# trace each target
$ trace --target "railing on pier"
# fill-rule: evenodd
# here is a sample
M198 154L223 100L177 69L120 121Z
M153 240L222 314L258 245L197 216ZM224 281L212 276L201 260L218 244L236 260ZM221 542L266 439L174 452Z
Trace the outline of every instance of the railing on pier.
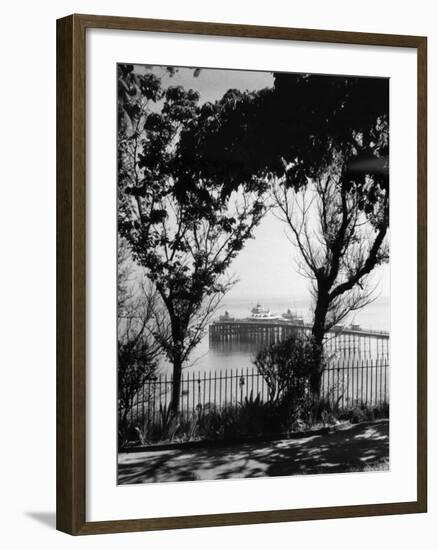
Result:
M297 324L287 321L271 321L231 320L229 321L215 321L209 326L210 348L219 350L230 345L250 343L255 351L265 345L281 341L286 339L294 334L310 334L311 324ZM335 327L326 333L324 345L327 353L355 354L361 356L381 357L389 354L389 333L382 331L364 330L348 327Z

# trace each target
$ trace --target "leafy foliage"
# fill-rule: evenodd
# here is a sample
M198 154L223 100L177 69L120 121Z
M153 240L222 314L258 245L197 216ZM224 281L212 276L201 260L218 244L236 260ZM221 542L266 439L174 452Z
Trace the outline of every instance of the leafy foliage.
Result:
M176 412L181 371L191 352L201 339L210 316L233 281L224 277L232 262L264 215L266 193L273 190L276 205L292 232L292 238L300 250L306 272L313 282L314 308L314 357L311 383L316 394L323 367L321 355L325 331L353 310L364 306L371 294L364 287L367 277L375 267L388 259L386 244L389 225L389 200L388 169L389 147L389 84L387 79L280 73L274 75L275 87L254 92L230 90L218 101L200 105L198 92L177 86L165 86L156 72L138 73L133 65L119 65L119 231L129 242L137 262L145 267L160 296L166 314L157 315L156 339L174 367L175 394L172 400ZM320 225L319 232L307 222L308 206L298 207L299 221L288 207L304 195L310 184L314 185ZM369 230L365 238L361 228L365 225Z
M157 361L160 354L159 348L151 335L153 323L152 310L155 298L153 294L148 294L142 287L142 291L139 295L135 276L132 271L132 261L124 240L120 239L118 245L118 317L117 321L118 339L117 371L118 377L118 406L120 438L124 439L127 428L127 418L137 393L143 386L146 381L155 375L157 368Z
M273 403L264 403L258 394L255 398L252 395L243 402L236 405L228 405L216 408L202 408L192 414L188 417L181 413L173 414L169 408L164 409L157 418L145 420L142 432L143 441L147 444L158 442L170 442L199 441L238 440L247 437L268 436L284 434L291 428L292 423L290 417L286 413L286 408Z
M155 73L138 74L133 66L119 64L119 133L118 146L119 232L129 243L135 260L145 268L160 297L163 307L156 315L155 337L174 367L174 394L172 398L172 409L177 412L181 371L191 352L201 339L208 321L225 293L234 283L226 273L237 253L241 250L266 211L263 199L267 184L262 182L229 186L228 181L219 176L200 173L194 144L188 138L202 123L206 107L199 107L199 94L193 90L186 90L181 86L163 86L162 81Z
M367 304L372 292L366 286L367 277L375 267L388 260L387 237L389 222L389 85L388 79L341 76L277 73L274 77L274 87L256 92L229 91L221 100L204 108L203 122L195 137L197 161L201 170L210 176L215 173L227 178L231 187L242 178L248 182L262 180L269 183L279 215L290 228L292 240L299 250L306 275L311 279L314 298L314 373L311 381L317 395L322 370L321 353L325 331L353 310ZM312 187L308 202L304 198L309 187ZM311 209L312 203L318 203L317 211Z
M365 187L365 176L372 177L375 185L384 190L388 191L388 163L389 141L388 135L389 83L387 79L280 73L274 75L274 88L252 92L228 91L222 99L213 104L205 104L201 111L196 132L189 135L188 149L196 152L196 163L203 174L216 174L227 179L230 187L243 180L249 182L257 178L285 178L287 185L297 189L307 185L308 179L320 176L331 166L334 152L342 154L346 179ZM374 192L364 193L364 208L376 199Z
M268 390L268 399L270 403L278 404L284 407L289 415L296 415L304 411L310 398L309 383L314 367L314 347L312 339L298 333L285 340L271 344L259 351L253 361L258 371L262 375L266 382Z

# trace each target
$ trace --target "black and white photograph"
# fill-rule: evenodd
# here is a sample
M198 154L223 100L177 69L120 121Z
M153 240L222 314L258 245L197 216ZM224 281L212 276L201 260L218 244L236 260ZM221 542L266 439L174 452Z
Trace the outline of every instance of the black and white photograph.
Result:
M3 320L2 531L4 549L71 550L73 540L84 550L142 549L215 550L242 548L265 550L282 543L311 550L381 550L414 550L437 538L438 496L434 464L438 461L438 401L433 398L438 382L438 349L432 344L438 317L438 258L433 238L438 235L438 184L438 169L428 153L438 149L434 104L438 89L438 28L432 3L421 0L408 5L370 0L365 7L345 0L300 2L210 2L166 0L158 3L86 0L39 3L20 0L4 4L2 114L3 247L2 294Z
M117 429L117 479L118 485L306 475L389 471L390 357L389 78L119 63L117 67L117 231Z

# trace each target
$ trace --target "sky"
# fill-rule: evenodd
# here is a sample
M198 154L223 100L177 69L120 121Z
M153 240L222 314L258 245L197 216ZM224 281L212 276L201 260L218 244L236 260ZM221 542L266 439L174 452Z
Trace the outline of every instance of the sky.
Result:
M163 67L153 67L152 71L162 78L163 85L180 85L187 89L192 88L200 93L200 103L212 102L219 99L230 89L237 89L242 91L249 90L249 91L272 87L274 82L272 73L261 71L249 71L225 69L202 69L198 76L194 76L195 70L191 68L180 67L175 75L169 76L166 72ZM150 66L144 65L136 65L134 70L140 74L151 70Z
M237 276L239 280L227 295L227 299L245 299L253 301L260 301L288 297L293 301L309 297L310 282L307 278L297 272L297 261L302 260L299 252L286 236L286 230L284 222L275 217L273 213L269 212L255 231L254 239L248 241L245 247L239 254L232 265L231 272ZM376 294L383 298L389 296L389 266L383 266L376 269L372 275L371 283L377 285Z
M269 301L271 299L286 298L292 300L299 300L310 298L310 281L298 273L296 264L300 257L297 250L285 236L285 224L269 212L256 229L253 240L249 240L232 265L230 271L239 280L227 295L227 300ZM266 72L218 69L202 69L197 77L193 68L179 68L176 74L170 77L162 67L154 67L152 71L163 78L163 85L181 85L198 91L201 97L200 104L220 99L231 88L251 91L273 86L273 73ZM372 284L376 286L376 295L385 298L389 298L389 265L376 268L372 275ZM150 71L152 67L136 65L135 70L140 73Z

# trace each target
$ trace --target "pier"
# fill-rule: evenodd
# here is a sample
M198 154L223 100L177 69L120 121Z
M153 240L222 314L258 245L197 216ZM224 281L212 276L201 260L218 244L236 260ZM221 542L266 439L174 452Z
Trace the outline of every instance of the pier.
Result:
M312 324L283 319L267 320L247 318L249 319L222 319L211 322L209 329L209 336L212 347L220 347L220 343L245 342L253 342L260 345L278 342L286 339L294 334L311 334ZM382 355L387 355L389 351L389 333L385 331L378 331L363 329L355 325L351 326L336 326L326 332L325 344L327 351L335 351L366 354L371 356Z

